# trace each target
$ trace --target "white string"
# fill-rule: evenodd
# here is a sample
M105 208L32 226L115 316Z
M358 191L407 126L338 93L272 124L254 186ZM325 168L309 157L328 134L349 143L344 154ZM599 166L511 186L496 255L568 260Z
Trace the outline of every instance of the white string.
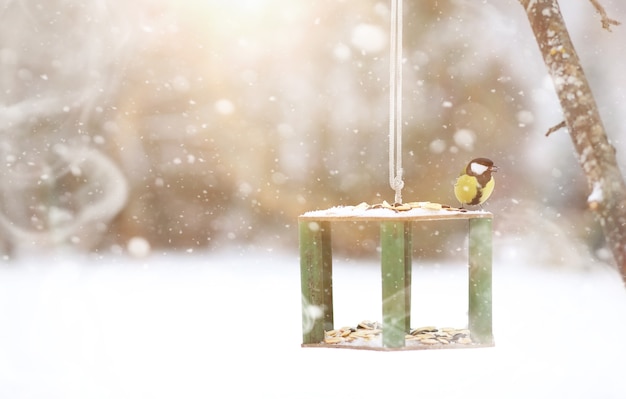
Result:
M402 178L403 173L402 164L402 61L403 57L402 50L402 0L391 0L391 18L390 41L390 92L389 133L389 181L391 188L395 190L395 203L402 204L402 199L401 191L404 186Z

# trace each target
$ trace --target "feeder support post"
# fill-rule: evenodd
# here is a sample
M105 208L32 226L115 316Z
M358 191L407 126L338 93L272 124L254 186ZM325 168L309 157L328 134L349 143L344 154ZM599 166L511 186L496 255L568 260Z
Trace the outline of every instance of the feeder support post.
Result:
M382 280L383 346L387 348L400 348L405 346L405 335L409 333L410 325L411 291L411 261L412 249L411 240L412 230L410 221L383 221L381 225Z
M300 256L301 276L303 343L319 343L323 341L325 331L334 329L333 301L332 274L332 254L330 221L299 221Z
M475 218L469 220L469 315L469 329L474 342L480 344L493 344L492 319L492 218Z

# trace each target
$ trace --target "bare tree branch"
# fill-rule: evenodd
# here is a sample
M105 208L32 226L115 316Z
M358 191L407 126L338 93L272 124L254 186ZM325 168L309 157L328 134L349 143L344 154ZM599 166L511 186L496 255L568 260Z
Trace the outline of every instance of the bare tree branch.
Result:
M595 100L564 22L557 0L519 0L526 12L532 29L553 82L564 114L565 123L568 129L589 187L588 206L595 214L603 230L605 238L621 271L622 277L626 283L626 184L617 163L615 149L609 142Z
M554 126L549 129L548 130L545 135L547 137L553 133L563 128L566 128L567 126L565 121L561 121L560 123Z
M619 21L609 18L604 7L600 4L599 0L590 0L590 1L598 13L600 14L601 18L602 27L611 33L611 25L622 25Z

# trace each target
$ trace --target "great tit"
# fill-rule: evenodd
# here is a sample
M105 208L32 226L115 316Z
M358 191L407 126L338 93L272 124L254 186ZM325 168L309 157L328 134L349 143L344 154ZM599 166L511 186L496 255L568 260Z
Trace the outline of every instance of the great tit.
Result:
M494 165L492 160L485 158L476 158L471 160L458 178L454 187L455 196L461 204L461 209L466 205L480 205L488 199L494 190L495 182L492 173L497 171L498 167Z

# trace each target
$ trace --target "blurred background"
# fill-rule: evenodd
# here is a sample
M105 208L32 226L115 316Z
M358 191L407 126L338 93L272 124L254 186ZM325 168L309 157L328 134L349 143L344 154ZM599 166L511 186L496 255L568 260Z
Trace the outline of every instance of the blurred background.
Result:
M0 89L3 93L0 108L0 239L5 261L27 254L64 250L94 253L209 250L231 244L295 250L297 246L297 216L305 211L369 202L394 201L388 182L387 125L390 2L371 0L184 0L91 0L49 0L45 2L5 0L0 3ZM543 137L548 128L562 121L561 110L522 7L517 0L494 1L442 0L435 2L404 2L404 201L431 201L457 206L452 189L455 178L470 159L480 156L492 158L499 167L496 191L484 208L495 214L496 239L515 256L516 244L523 240L533 258L548 257L564 264L579 262L581 253L607 258L601 233L586 207L587 187L566 130ZM589 1L563 1L561 6L622 168L625 164L623 135L626 91L624 25L605 32ZM462 246L461 225L419 226L415 247L421 257L448 257ZM334 241L338 252L354 256L369 255L377 251L376 225L339 226ZM601 0L610 17L626 22L626 5L616 0Z

